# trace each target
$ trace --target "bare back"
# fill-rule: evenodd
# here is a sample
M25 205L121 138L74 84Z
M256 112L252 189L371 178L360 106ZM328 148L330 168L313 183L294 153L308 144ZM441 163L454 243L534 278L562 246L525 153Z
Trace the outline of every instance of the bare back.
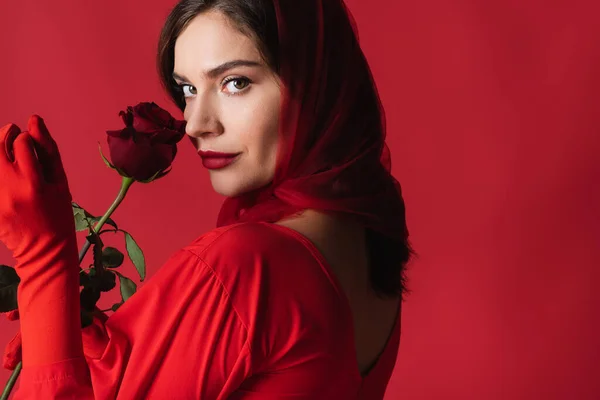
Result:
M310 240L326 259L341 285L349 301L353 317L355 345L358 367L362 375L366 375L372 366L376 363L390 336L398 315L399 299L384 299L380 297L372 290L368 274L369 262L365 234L363 228L356 224L336 218L311 210L306 210L302 215L277 222L277 224L293 229Z

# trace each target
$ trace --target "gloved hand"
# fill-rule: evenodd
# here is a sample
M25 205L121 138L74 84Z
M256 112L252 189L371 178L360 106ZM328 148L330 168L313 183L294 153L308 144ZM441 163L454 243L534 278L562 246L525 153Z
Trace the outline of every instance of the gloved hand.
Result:
M11 341L6 345L5 350L3 356L3 368L10 370L14 370L19 362L22 360L22 354L21 335L19 330L15 335ZM19 315L18 310L14 310L6 313L3 313L9 321L14 321L19 319Z
M16 261L15 269L21 280L17 295L21 324L23 367L43 365L83 356L80 322L79 289L79 266L76 233L71 203L72 199L57 146L40 117L34 114L28 121L28 132L21 132L17 126L10 124L0 129L0 239L12 253Z

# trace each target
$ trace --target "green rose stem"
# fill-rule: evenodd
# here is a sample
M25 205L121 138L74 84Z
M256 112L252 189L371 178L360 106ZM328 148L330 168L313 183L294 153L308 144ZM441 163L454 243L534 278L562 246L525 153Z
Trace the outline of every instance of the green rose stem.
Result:
M7 400L9 395L12 390L13 387L17 380L19 375L22 368L22 362L19 362L10 377L0 399L1 400Z
M99 221L93 229L95 233L98 233L102 227L112 214L118 207L124 199L131 185L135 182L134 178L122 176L122 181L121 188L116 198L111 206ZM14 386L22 369L22 361L20 361L15 368L9 379L0 399L1 400L8 400L8 397ZM79 254L79 263L81 263L91 244L87 239ZM82 271L81 266L79 271Z
M135 181L133 178L127 177L122 177L122 183L121 188L117 197L111 206L98 222L94 228L94 232L98 233L104 224L110 217L124 199L130 187ZM91 244L87 239L81 250L79 256L79 262L81 263Z

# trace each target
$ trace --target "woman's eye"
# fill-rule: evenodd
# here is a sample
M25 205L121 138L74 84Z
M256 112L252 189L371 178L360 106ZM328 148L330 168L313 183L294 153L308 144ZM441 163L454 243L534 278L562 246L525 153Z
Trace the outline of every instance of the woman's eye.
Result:
M227 91L231 93L232 94L237 94L244 90L248 87L251 82L248 78L238 77L232 77L234 78L230 78L226 79L224 83L227 88Z
M184 97L190 97L196 94L196 89L194 86L187 84L182 84L184 85L180 85L182 89Z

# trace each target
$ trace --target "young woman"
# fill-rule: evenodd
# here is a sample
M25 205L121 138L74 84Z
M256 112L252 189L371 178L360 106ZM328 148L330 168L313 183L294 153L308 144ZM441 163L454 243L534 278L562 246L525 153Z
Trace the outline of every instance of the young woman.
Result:
M158 61L162 81L185 117L187 135L207 168L214 190L228 197L219 214L217 228L203 235L174 254L146 284L113 315L97 319L92 327L78 329L77 247L70 229L57 230L56 208L70 212L70 198L57 148L39 117L30 120L29 133L11 134L12 128L4 128L0 135L0 149L14 138L15 165L24 165L26 172L13 179L12 191L29 179L41 194L30 205L31 214L47 223L30 224L23 220L8 221L24 230L27 237L53 236L62 231L65 245L45 256L43 263L13 244L22 282L19 295L30 301L20 303L24 366L15 398L142 399L382 399L393 369L399 347L401 304L405 290L404 268L410 257L404 207L399 185L390 173L382 107L367 63L357 41L354 27L342 0L184 0L175 6L165 25L160 39ZM59 179L40 180L31 153L34 146L45 149ZM0 169L13 173L7 156L0 152ZM43 294L61 287L60 300ZM48 303L58 304L54 315L46 312ZM44 274L49 265L62 273ZM10 243L10 232L4 232L0 239Z

